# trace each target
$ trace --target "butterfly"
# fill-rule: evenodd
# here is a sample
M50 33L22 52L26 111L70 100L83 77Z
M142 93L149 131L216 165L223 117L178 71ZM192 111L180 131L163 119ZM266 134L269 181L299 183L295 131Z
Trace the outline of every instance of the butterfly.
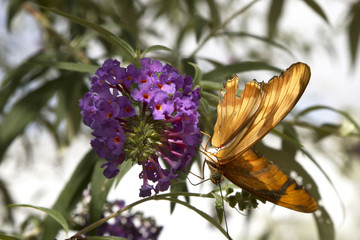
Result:
M303 93L310 79L310 67L300 62L291 66L279 76L275 76L267 83L254 80L246 84L240 98L236 96L239 78L235 75L232 79L226 82L224 95L221 91L217 110L218 115L211 141L212 147L205 152L206 156L205 161L208 165L211 172L211 181L219 185L222 175L236 185L249 192L275 204L300 212L310 213L316 211L318 207L313 197L301 186L279 169L279 167L256 151L253 146L259 141L285 117L295 105Z

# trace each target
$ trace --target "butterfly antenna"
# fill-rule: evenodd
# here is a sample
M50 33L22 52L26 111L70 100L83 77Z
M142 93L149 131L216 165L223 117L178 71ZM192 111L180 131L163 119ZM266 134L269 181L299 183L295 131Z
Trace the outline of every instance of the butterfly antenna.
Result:
M225 207L224 201L224 197L222 193L221 185L222 184L218 183L219 188L221 197L222 199L222 203L224 211L224 219L226 230L227 235L229 239L232 239L230 235L229 236L227 221Z

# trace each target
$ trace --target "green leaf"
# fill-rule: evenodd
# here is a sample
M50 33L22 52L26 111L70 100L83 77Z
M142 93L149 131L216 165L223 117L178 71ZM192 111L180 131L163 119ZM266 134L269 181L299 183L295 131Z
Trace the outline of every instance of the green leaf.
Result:
M56 210L47 208L30 205L24 204L11 204L7 206L8 208L17 207L24 207L33 208L41 211L45 213L51 217L60 224L66 233L67 235L69 228L69 227L65 219L62 214L57 211Z
M116 187L118 185L120 181L131 168L134 165L132 161L130 159L125 161L120 165L119 171L120 169L120 171L116 177L115 184Z
M189 62L189 64L193 66L195 70L195 75L193 79L193 87L194 89L197 85L198 86L202 79L202 72L198 65L194 63Z
M46 63L45 62L41 63L41 64L50 66L58 69L63 70L78 72L82 72L87 73L94 74L99 67L99 66L87 64L70 62L54 62Z
M211 90L220 91L218 90L222 87L222 83L218 82L203 80L199 83L199 84L201 88L209 90Z
M276 67L270 65L264 62L240 62L228 65L216 68L216 69L203 75L203 79L211 80L212 81L223 82L223 79L228 78L233 75L237 73L248 71L259 70L270 70L276 72L282 72L283 70Z
M67 219L70 215L71 212L82 197L83 191L88 185L91 179L92 174L94 170L95 163L100 160L93 150L90 150L84 157L80 162L71 177L68 181L52 208L53 209L59 212ZM48 217L44 221L43 225L44 232L42 238L43 240L54 239L59 230L58 225L55 225L52 219Z
M348 34L350 45L350 50L352 65L353 63L354 66L357 55L358 50L358 46L360 39L360 28L359 24L360 20L360 1L359 1L355 3L350 7L349 6L350 11L348 15L352 16L351 17L350 23L348 29Z
M273 38L276 34L277 30L277 25L282 14L282 12L284 4L284 0L272 0L268 15L267 21L268 25L268 34L269 38Z
M89 223L90 222L91 223L95 222L101 218L101 214L102 214L107 197L108 193L112 186L115 179L106 179L103 174L104 169L100 168L103 163L106 161L102 160L101 160L96 162L93 173L91 179L91 187L90 191L91 199L89 207L90 217ZM96 233L96 229L95 229L91 232Z
M357 131L356 135L359 137L360 137L360 126L347 112L330 107L321 105L317 105L308 108L299 113L295 116L295 121L297 121L300 117L305 115L313 111L320 110L329 110L337 113L341 115L346 118L349 122L353 124L354 127Z
M209 104L208 103L206 99L202 98L201 97L200 102L199 108L203 108L202 109L205 113L206 114L208 115L210 112Z
M153 51L158 51L160 50L172 52L173 51L169 48L165 46L161 45L155 45L151 46L145 49L141 54L141 59L143 56L144 58L146 54Z
M203 97L206 101L207 99L207 101L210 106L217 107L217 106L219 102L219 96L218 96L214 94L203 91L201 91L200 96L201 94L201 99L203 99Z
M247 37L252 38L263 42L267 44L271 45L285 51L291 55L291 56L295 56L293 52L289 49L283 45L282 45L267 37L263 37L245 32L226 32L216 35L218 36L222 36L226 35L228 36Z
M70 20L71 21L83 26L87 28L89 28L97 32L101 36L108 41L118 47L122 50L121 54L129 61L134 64L136 64L135 53L134 49L126 42L104 28L98 25L81 18L77 17L61 11L60 10L39 5L39 7L40 7L56 14L64 17Z
M54 94L57 88L61 83L62 79L58 79L53 81L45 83L45 84L22 98L18 100L9 112L4 115L0 124L0 162L7 148L10 144L17 136L21 134L27 125L36 119L39 115L42 108L46 105L49 100Z
M7 15L7 21L6 19L7 27L7 31L11 31L11 23L14 18L18 12L19 13L22 9L22 5L27 1L25 0L13 0L9 2L6 17Z
M271 130L271 132L285 140L289 141L295 144L299 147L303 147L303 146L299 141L298 139L295 139L281 132L274 128L274 129Z
M329 23L328 19L325 13L318 3L313 0L304 0L305 3L314 11L327 23Z
M220 224L222 223L224 214L224 208L223 201L222 197L218 194L212 192L213 197L214 195L215 201L215 208L218 219Z
M3 240L24 240L22 238L12 237L14 236L5 235L0 233L0 239Z
M1 83L0 96L0 111L2 112L4 107L8 100L15 92L15 91L34 80L41 74L48 70L44 66L36 65L31 62L36 61L40 61L47 62L51 60L54 56L50 54L46 55L42 52L41 52L29 58L16 68L9 71L6 76L2 79Z
M216 1L212 0L208 0L206 1L210 10L211 27L214 28L218 27L221 24L220 11L218 10L222 9L217 5Z
M313 214L313 215L315 219L319 235L319 239L334 240L335 238L335 231L333 222L330 216L324 207L320 206L317 212L318 213Z
M194 28L195 32L196 42L200 42L199 41L201 38L204 28L209 25L208 21L199 15L196 15L194 21L195 21L194 26L195 24Z
M188 192L188 188L186 182L187 181L181 181L171 184L170 188L170 192L172 193L183 192ZM170 213L173 213L175 209L176 204L173 202L171 202L170 207ZM189 196L185 196L186 202L189 203L190 201L190 200ZM178 197L179 196L174 197L177 199ZM185 176L182 177L185 178Z

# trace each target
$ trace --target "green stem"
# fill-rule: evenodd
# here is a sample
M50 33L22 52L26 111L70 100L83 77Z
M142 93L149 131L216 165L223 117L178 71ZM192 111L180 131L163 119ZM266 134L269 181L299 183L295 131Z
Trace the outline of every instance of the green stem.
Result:
M89 225L78 232L74 235L81 235L86 233L92 230L106 222L110 219L115 217L128 210L142 203L152 200L166 200L171 201L185 205L182 203L184 202L180 203L177 199L172 197L183 196L203 197L206 198L212 198L214 197L210 194L188 193L190 192L178 192L176 193L168 193L164 194L156 195L146 198L140 200L128 205L121 209L115 212L110 215L99 220Z
M190 58L193 58L197 53L210 38L217 34L218 31L223 28L232 20L238 15L242 14L244 12L259 0L254 0L247 5L234 13L228 18L220 25L219 26L212 29L208 34L200 43L190 56Z

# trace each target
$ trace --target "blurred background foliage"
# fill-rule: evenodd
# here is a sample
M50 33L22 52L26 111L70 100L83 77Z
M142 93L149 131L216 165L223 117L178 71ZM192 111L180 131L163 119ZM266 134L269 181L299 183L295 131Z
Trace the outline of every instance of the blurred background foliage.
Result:
M307 25L302 28L318 28L318 35L310 38L295 31L300 25L288 30L282 27L283 16L296 1L272 0L261 3L266 12L264 16L257 15L257 9L262 1L170 0L143 1L139 0L110 0L102 1L92 0L32 1L18 0L4 1L2 7L6 7L6 11L3 34L10 34L22 26L18 16L33 20L37 31L26 36L36 38L36 46L23 52L17 46L30 39L18 38L12 41L0 41L0 70L1 74L0 103L0 165L7 161L7 153L15 139L21 139L21 148L25 150L21 165L31 159L33 149L37 147L30 132L33 127L44 129L51 134L59 151L71 145L74 138L82 133L88 134L88 130L82 127L78 101L89 88L91 76L106 58L118 58L122 64L138 64L141 57L146 56L160 59L178 68L180 72L193 76L196 84L201 87L200 122L202 131L211 134L216 120L216 106L218 102L218 90L226 79L237 73L242 80L251 80L241 73L260 70L270 71L272 75L278 74L294 62L307 60L317 48L324 48L329 58L336 56L331 36L321 33L335 25L340 27L348 42L341 51L347 51L349 58L349 71L355 71L359 63L358 59L360 31L360 1L350 1L342 3L346 11L340 23L335 23L331 15L327 15L326 5L319 1L309 0L302 1L308 12L320 18L323 24L311 26ZM316 165L332 186L333 181L316 161L316 156L301 147L301 134L306 133L307 141L318 144L330 138L344 153L343 158L336 166L338 171L350 178L346 171L357 162L360 154L360 128L354 115L359 114L353 106L343 109L337 109L324 103L320 105L309 105L292 118L286 120L273 133L282 137L281 150L260 143L258 147L264 155L273 160L287 173L294 171L303 178L303 183L312 185L310 192L318 200L322 199L320 193L321 188L312 177L295 159L296 152L302 152ZM67 218L81 197L82 190L97 177L102 176L97 156L89 152L81 161L53 207ZM17 232L21 236L28 223L46 229L37 231L41 239L54 239L59 228L50 218L33 220L35 216L29 216ZM12 198L12 192L0 174L0 193L2 205L1 221L11 226L15 222L12 213L12 209L6 209L5 205L22 200ZM320 239L335 239L335 229L328 212L321 204L319 214L314 214ZM313 121L306 115L321 110L329 110L340 116L340 121L320 122ZM111 180L107 185L107 190L98 202L92 202L94 209L101 209L111 185ZM272 235L268 227L261 237L265 240ZM92 220L101 214L98 210L93 210ZM98 192L94 186L93 194L99 194L101 186L97 186ZM319 89L319 95L327 93ZM345 78L340 84L346 84ZM182 185L181 190L187 189Z

